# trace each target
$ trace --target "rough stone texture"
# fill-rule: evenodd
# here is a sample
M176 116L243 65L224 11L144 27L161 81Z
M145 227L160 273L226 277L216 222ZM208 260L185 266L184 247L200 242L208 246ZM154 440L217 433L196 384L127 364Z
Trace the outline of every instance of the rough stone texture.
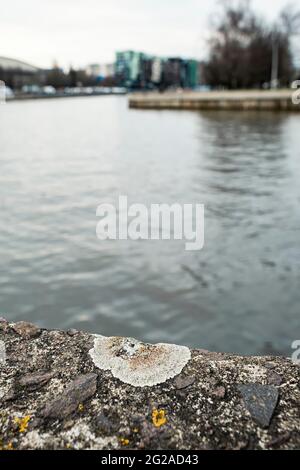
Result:
M211 353L204 350L191 351L191 357L179 375L155 386L135 387L113 377L111 371L96 367L89 353L94 345L95 336L80 332L73 336L60 331L41 330L39 336L30 337L17 334L13 325L9 325L0 331L0 341L5 342L6 360L0 367L0 448L29 449L214 449L300 449L300 367L291 363L288 359L272 357L239 357L229 354ZM247 409L247 400L240 386L252 387L252 392L259 386L271 386L272 393L263 393L263 403L268 409L269 424L258 422L253 409ZM167 419L158 424L153 421L154 409ZM273 399L278 391L278 401Z
M274 386L257 384L249 384L245 385L240 385L239 389L241 393L246 407L254 419L263 427L268 427L272 418L278 401L279 395L278 389Z
M21 321L12 325L12 328L16 333L25 338L33 338L39 335L40 333L40 329L36 326L28 322Z
M46 385L55 375L55 372L37 372L30 374L26 374L21 377L18 382L19 386L27 388L33 390L35 390Z
M182 374L181 374L177 376L174 382L176 388L179 390L185 389L189 387L194 384L195 380L195 377L191 376L185 376Z
M6 331L7 327L8 329L9 324L6 319L5 319L2 317L0 317L0 330L5 331Z
M224 399L226 394L226 390L224 386L218 386L220 387L216 387L212 392L212 395L220 399Z
M60 419L68 416L81 407L85 401L95 395L97 388L97 374L91 373L85 374L79 376L67 386L64 392L60 396L49 403L45 407L40 413L43 417L48 418Z
M0 341L0 365L4 365L6 361L6 352L5 343L2 341Z

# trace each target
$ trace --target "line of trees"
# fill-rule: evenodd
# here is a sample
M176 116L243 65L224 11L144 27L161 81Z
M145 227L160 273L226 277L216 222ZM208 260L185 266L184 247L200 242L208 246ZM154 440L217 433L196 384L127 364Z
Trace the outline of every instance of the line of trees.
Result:
M44 85L50 85L57 89L67 87L88 86L116 86L116 80L112 77L107 77L103 79L99 80L97 77L87 74L85 70L77 70L72 68L67 72L66 72L58 67L53 67L53 69L48 71L44 73Z
M0 66L0 80L3 80L7 86L14 90L21 90L24 85L30 85L45 86L50 85L59 90L68 87L72 87L83 86L87 87L92 86L107 86L109 87L116 86L117 82L114 77L107 77L99 81L96 77L89 75L83 70L76 70L72 68L68 71L65 71L56 66L49 70L38 70L35 72L26 72L21 69L2 69Z
M254 13L248 0L241 0L237 2L233 0L222 0L220 13L215 21L214 30L209 40L209 56L204 66L204 81L212 87L232 89L288 86L295 76L291 46L291 37L300 32L300 13L295 11L294 7L288 5L273 24L269 24Z

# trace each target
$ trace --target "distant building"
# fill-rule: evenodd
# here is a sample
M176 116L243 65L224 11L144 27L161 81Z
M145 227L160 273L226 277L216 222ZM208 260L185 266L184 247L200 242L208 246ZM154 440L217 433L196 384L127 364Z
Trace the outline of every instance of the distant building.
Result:
M154 84L158 84L160 83L162 78L163 64L163 59L159 58L160 57L155 57L152 62L152 69L151 80Z
M200 83L200 71L199 62L196 60L191 59L186 61L186 78L185 83L186 87L190 88L194 88L198 86Z
M104 64L103 69L103 75L105 78L114 76L114 63L110 63L108 64Z
M163 71L162 78L164 86L169 87L184 87L185 83L185 73L183 60L180 58L168 58L163 65Z
M131 51L116 52L115 71L115 76L119 84L131 88L143 88L141 89L153 88L155 84L159 84L161 77L161 69L160 65L161 59L152 57L146 53Z
M141 59L140 65L139 84L140 88L144 88L145 89L154 87L152 85L152 76L153 62L153 58L149 56L144 55Z
M101 66L100 64L90 64L86 67L86 71L87 75L91 76L96 77L100 76Z
M115 76L118 84L131 88L149 89L156 88L164 89L170 87L193 88L197 87L200 83L200 69L199 62L194 59L184 59L179 57L169 58L164 58L147 55L141 52L129 51L116 52L115 71Z
M95 63L97 64L91 64L87 66L86 71L87 75L97 78L102 79L106 78L111 77L114 75L114 64L101 64Z
M39 71L39 68L25 62L18 60L10 58L0 56L0 65L1 69L8 70L17 70L20 72L24 73L33 74Z
M146 55L140 52L130 51L125 51L116 53L115 72L116 77L120 84L125 86L130 87L138 86L141 78L141 72L142 60Z
M25 62L5 57L0 57L0 80L3 80L9 88L17 89L21 89L25 85L33 85L39 83L43 78L43 70L39 69L39 68Z

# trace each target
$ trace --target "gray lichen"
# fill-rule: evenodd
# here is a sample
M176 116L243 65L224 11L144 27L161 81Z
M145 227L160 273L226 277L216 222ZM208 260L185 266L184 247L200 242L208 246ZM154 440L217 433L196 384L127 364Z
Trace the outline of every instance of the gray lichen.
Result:
M136 387L154 386L178 375L186 365L191 358L191 354L189 348L182 346L161 343L154 345L144 343L132 338L112 337L96 336L94 340L94 347L89 352L95 365L102 370L110 370L113 376L123 382Z

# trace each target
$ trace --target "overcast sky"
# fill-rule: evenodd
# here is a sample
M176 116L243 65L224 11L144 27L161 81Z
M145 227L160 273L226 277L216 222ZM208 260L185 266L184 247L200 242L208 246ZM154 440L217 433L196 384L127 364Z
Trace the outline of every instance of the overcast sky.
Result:
M62 66L84 66L89 63L100 62L113 62L115 50L133 49L164 56L178 55L192 57L203 58L205 54L205 41L209 28L209 19L218 6L218 0L16 0L0 0L0 55L24 60L38 66L47 67L51 66L55 60ZM274 19L280 10L287 4L288 0L252 0L255 10L270 19Z

